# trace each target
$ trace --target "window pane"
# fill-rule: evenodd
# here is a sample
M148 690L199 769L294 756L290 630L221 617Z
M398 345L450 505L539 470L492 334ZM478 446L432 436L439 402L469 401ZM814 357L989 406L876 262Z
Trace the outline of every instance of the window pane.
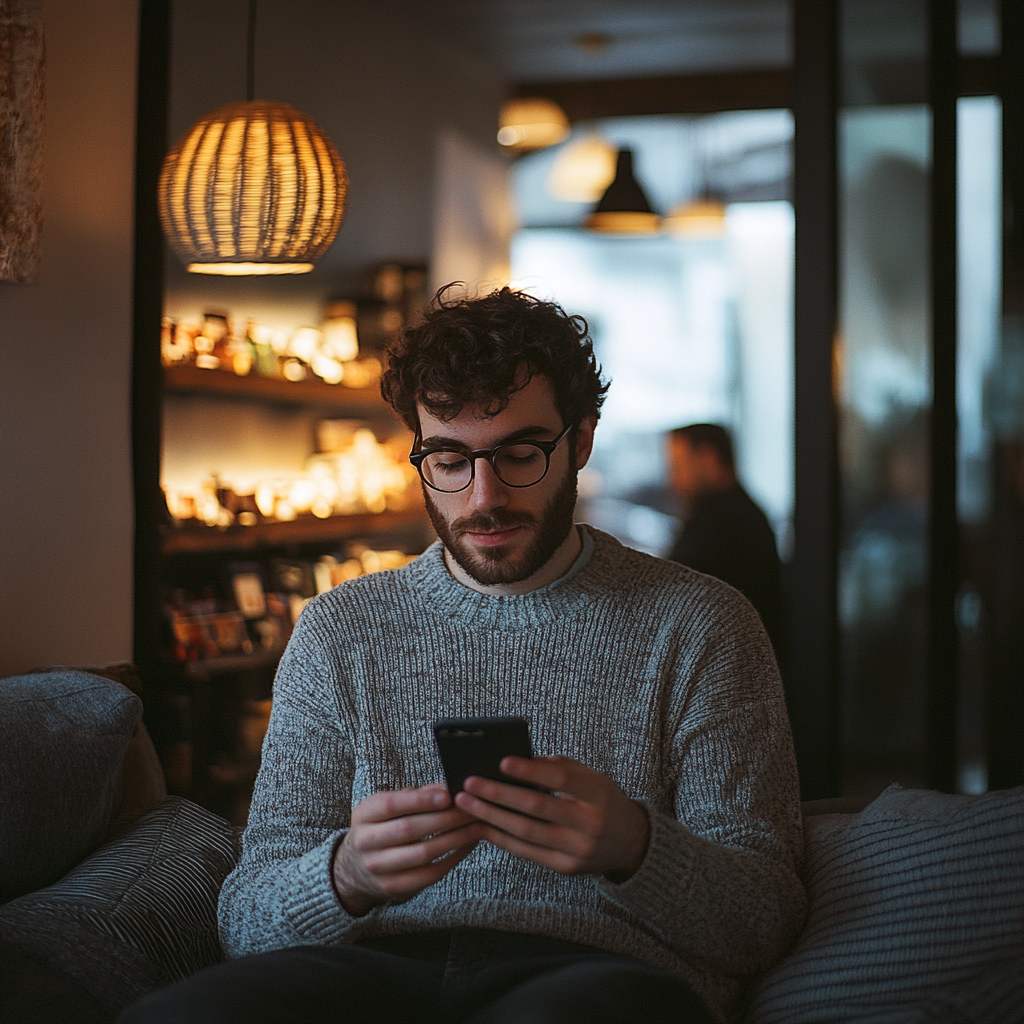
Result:
M581 479L581 516L635 547L659 554L668 552L678 525L675 502L668 489L663 440L665 431L687 423L713 421L732 428L740 480L771 520L784 555L787 551L792 509L792 320L793 212L788 197L792 119L788 111L757 111L698 117L617 118L580 127L563 146L519 160L514 173L517 203L524 226L512 244L513 282L587 317L602 366L614 383L603 411L588 475ZM634 150L636 173L657 211L665 213L708 189L725 202L725 219L718 237L675 237L667 232L646 237L618 238L584 231L578 226L594 203L559 201L550 189L552 170L571 145L596 134Z
M914 0L880 4L872 0L847 0L843 3L841 56L844 103L839 116L840 295L839 370L839 418L841 526L838 599L841 643L843 786L847 793L873 795L888 782L924 785L927 640L928 423L931 404L928 185L930 158L930 113L924 101L924 4Z
M986 591L987 537L992 508L992 474L996 423L1000 420L999 403L993 387L1001 375L999 330L1001 287L1001 105L995 97L962 98L958 104L958 313L957 394L958 417L958 507L964 579L959 592L957 610L960 652L958 787L963 793L983 792L987 787L987 760L985 754L985 697L986 655L984 637L983 595Z

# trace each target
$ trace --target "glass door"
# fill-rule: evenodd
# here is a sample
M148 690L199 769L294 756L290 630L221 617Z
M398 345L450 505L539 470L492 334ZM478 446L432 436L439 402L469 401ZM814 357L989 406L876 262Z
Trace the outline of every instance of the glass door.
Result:
M837 129L838 227L838 333L836 349L839 473L838 616L843 790L852 795L873 795L890 780L918 786L926 783L928 625L929 422L932 407L929 221L929 179L931 168L931 114L927 101L927 14L925 0L843 0L839 20L840 98Z

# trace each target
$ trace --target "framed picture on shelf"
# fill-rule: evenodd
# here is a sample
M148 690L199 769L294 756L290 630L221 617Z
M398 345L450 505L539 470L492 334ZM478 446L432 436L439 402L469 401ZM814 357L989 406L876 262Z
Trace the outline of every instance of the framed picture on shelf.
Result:
M266 597L261 573L258 566L251 568L247 566L230 571L232 591L239 611L246 620L263 618L267 613Z

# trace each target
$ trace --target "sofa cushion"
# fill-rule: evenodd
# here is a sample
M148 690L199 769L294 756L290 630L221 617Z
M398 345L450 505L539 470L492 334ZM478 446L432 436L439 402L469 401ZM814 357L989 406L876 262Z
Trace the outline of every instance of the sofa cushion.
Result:
M111 819L130 813L139 813L155 807L168 795L163 769L144 722L140 719L137 723L120 768L116 786ZM137 666L128 661L103 665L75 666L59 665L32 669L31 674L75 671L103 677L122 684L145 702L143 683Z
M217 928L217 901L222 882L238 860L239 830L209 811L184 799L172 796L146 814L116 821L105 844L58 883L0 906L0 1019L10 1019L5 999L20 1000L20 1019L34 1019L23 1005L32 1001L30 984L19 983L31 969L48 971L53 978L47 989L38 991L38 1019L46 1019L47 1004L63 992L84 989L110 1020L122 1007L155 988L186 976L222 960Z
M820 1024L833 1021L884 1022L891 1024L931 1021L999 1022L1024 1019L1024 972L1019 971L1024 953L1024 788L968 797L890 787L861 813L825 815L804 819L807 853L805 876L811 903L807 925L791 953L763 978L755 991L748 1019L757 1024ZM966 1016L961 993L971 987L976 994ZM1006 1006L1016 1005L1020 1012L1006 1017Z
M102 839L111 817L119 770L141 712L141 700L119 683L82 672L69 670L0 679L0 848L0 903L56 881Z
M141 719L136 725L118 773L112 817L146 812L160 803L168 796L164 774L158 755L144 723Z

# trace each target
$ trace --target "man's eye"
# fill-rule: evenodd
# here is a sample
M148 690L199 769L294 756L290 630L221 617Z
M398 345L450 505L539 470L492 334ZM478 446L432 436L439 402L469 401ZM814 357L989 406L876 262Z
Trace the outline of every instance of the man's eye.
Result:
M438 453L430 457L431 466L435 471L452 473L464 470L468 463L465 458L454 453Z
M539 449L531 445L521 445L503 449L499 454L499 459L510 464L519 465L524 465L534 460L542 458L542 454Z

